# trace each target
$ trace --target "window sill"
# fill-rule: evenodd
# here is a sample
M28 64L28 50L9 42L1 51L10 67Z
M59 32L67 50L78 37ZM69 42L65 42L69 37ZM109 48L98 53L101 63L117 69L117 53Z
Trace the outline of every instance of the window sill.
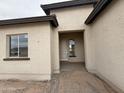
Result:
M30 58L5 58L2 60L7 61L21 61L26 60L30 60Z

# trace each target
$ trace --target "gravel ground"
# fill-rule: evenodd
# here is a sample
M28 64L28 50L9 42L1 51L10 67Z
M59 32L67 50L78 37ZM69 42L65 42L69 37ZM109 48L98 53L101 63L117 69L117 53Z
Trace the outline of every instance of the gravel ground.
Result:
M73 63L75 64L63 64L61 70L61 74L55 75L54 74L51 81L29 81L11 80L1 80L0 83L0 93L117 93L111 89L107 84L93 75L87 72L82 64L78 63L77 64Z

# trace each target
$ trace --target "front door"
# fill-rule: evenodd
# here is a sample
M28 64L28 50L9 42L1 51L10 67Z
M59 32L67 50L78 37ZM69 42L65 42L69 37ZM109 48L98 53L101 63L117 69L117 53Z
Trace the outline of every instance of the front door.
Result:
M83 43L84 45L83 40L83 33L79 32L75 32L71 33L64 33L60 34L60 61L75 62L84 62L84 47Z

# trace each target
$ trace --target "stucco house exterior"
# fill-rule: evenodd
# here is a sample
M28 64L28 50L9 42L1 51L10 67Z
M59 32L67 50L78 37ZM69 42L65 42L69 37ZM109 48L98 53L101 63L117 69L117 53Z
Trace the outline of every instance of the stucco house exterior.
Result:
M14 19L4 20L0 20L0 75L0 79L10 79L33 80L50 80L53 73L61 73L60 69L61 67L60 62L66 61L69 62L83 62L86 64L86 68L89 72L94 73L109 83L113 87L114 87L119 91L124 91L124 51L124 31L123 33L124 25L124 14L123 10L124 6L124 0L76 0L72 1L69 1L51 4L44 5L40 5L46 14L46 16L42 16L27 18Z

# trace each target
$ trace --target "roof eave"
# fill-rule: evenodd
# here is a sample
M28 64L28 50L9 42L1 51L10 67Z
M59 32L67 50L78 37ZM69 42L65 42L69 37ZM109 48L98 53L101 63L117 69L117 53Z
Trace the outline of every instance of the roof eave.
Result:
M0 20L0 26L9 25L23 24L30 23L43 22L47 22L47 21L51 23L54 27L57 27L58 26L58 22L55 15L50 15L52 16L44 16L32 17L24 18L14 19Z
M112 0L100 0L96 5L94 9L88 17L85 22L86 25L87 23L87 25L93 22L100 13L110 4Z
M42 5L41 6L41 7L48 16L50 14L50 10L58 9L63 8L71 7L84 5L95 4L99 1L96 0L76 0L72 1L68 1L57 3L50 4Z

